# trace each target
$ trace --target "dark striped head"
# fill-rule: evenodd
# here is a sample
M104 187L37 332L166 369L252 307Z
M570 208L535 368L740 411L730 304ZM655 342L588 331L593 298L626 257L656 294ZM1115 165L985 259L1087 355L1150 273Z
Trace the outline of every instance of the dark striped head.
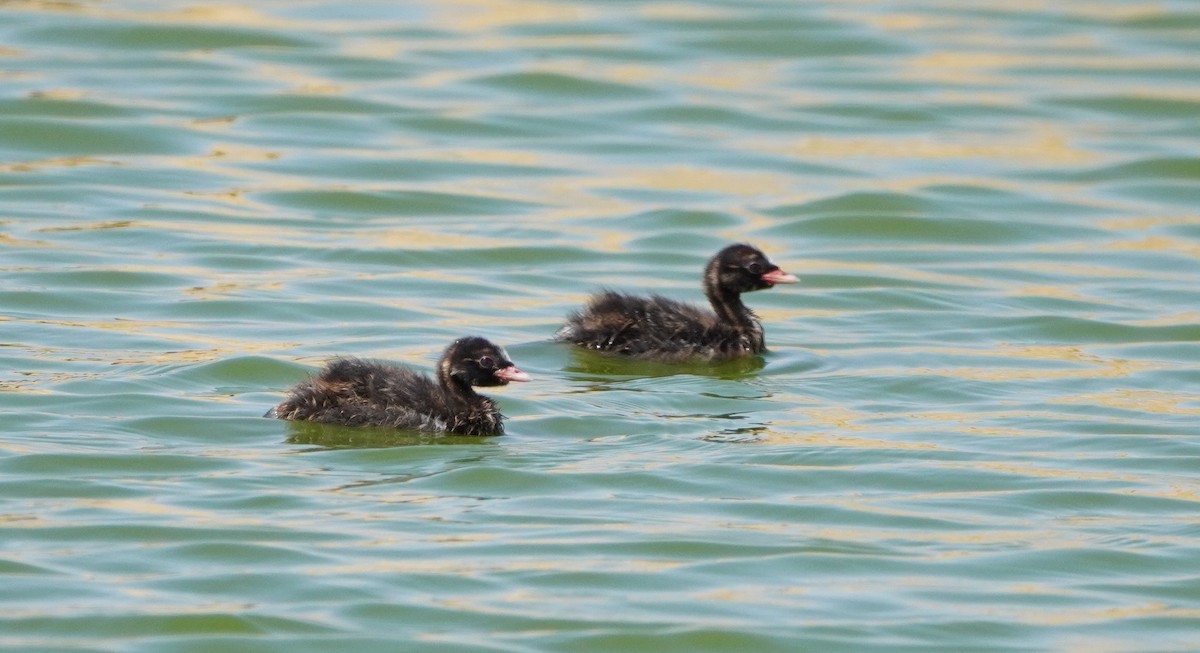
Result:
M746 244L735 244L724 248L713 257L706 268L704 282L706 294L710 297L741 293L770 288L777 284L788 284L798 282L797 277L786 273L773 263L758 249Z
M502 348L481 337L471 336L457 339L446 349L439 364L439 377L447 381L452 380L462 385L483 387L504 385L511 381L522 382L531 380L529 375L518 369Z

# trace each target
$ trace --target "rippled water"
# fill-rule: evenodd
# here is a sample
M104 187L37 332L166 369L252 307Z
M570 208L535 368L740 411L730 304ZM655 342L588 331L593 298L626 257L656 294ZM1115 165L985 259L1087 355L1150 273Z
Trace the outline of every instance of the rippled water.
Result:
M1200 440L1200 4L1182 1L1018 3L455 1L413 3L261 2L236 5L67 0L0 2L0 546L0 646L23 651L755 651L971 650L1184 651L1200 643ZM537 381L493 392L510 419L505 438L431 438L261 419L283 390L335 354L362 354L429 368L450 339L473 332L499 341ZM627 364L581 355L548 341L564 315L602 284L699 301L699 268L729 241L755 242L804 282L747 297L766 322L771 354L750 363L677 367Z

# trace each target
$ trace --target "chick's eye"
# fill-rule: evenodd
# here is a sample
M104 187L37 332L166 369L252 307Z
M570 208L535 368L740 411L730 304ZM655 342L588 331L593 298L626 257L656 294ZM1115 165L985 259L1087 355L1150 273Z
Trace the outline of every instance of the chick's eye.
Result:
M746 266L747 271L752 274L757 275L762 274L762 266L759 262L755 261L750 263Z
M490 356L484 356L477 360L480 367L484 369L495 369L495 360Z

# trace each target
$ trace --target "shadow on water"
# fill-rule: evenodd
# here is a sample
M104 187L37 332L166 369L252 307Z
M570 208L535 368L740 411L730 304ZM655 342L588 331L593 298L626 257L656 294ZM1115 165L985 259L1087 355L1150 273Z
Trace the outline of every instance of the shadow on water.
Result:
M765 442L770 432L768 427L760 425L726 429L702 437L701 439L707 442L726 444L749 444Z
M643 378L650 377L663 377L686 374L726 380L739 380L749 377L765 367L765 360L760 356L721 362L667 363L624 359L609 355L571 347L570 359L563 368L571 380L587 382L610 381L615 377Z
M318 451L334 449L364 449L401 447L419 445L463 445L492 444L495 437L468 436L424 433L414 431L358 426L354 427L310 422L302 422L288 421L291 433L284 441L289 444L300 445L311 445L312 448L303 451Z

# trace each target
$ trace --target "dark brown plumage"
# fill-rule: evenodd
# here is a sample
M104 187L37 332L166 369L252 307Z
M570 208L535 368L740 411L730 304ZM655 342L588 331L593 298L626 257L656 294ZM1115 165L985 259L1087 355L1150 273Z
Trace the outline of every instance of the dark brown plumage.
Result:
M709 310L656 295L642 297L607 290L593 296L582 310L571 313L555 338L592 350L611 353L635 359L674 362L697 360L721 361L755 355L765 351L763 329L755 314L742 303L740 294L756 290L770 288L779 283L795 283L797 278L784 272L755 247L736 243L721 250L709 262L704 273L703 286L713 310Z
M457 340L446 349L439 362L436 382L426 375L407 368L381 362L356 358L335 358L315 376L292 388L286 399L268 412L267 417L357 426L375 426L427 432L485 436L503 434L503 418L492 399L475 393L473 387L504 385L511 381L529 381L529 376L515 367L503 349L480 337L465 337Z

